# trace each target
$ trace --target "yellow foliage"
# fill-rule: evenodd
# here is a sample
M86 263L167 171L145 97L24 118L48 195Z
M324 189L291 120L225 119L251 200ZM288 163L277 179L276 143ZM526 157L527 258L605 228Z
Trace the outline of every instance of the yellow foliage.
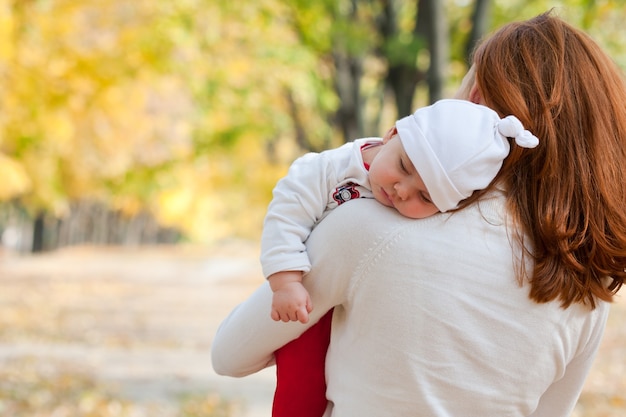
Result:
M86 158L91 171L104 178L117 177L137 166L155 166L171 160L187 156L191 151L190 104L179 81L164 78L149 79L140 79L110 87L95 99L93 109L85 120L80 122L81 134L76 139L79 145L73 159Z
M113 209L120 212L128 217L132 217L138 214L145 208L143 203L138 196L128 195L123 195L121 196L117 196L112 200L111 204Z
M242 136L231 151L216 151L204 158L196 160L194 164L182 165L169 174L174 177L174 183L180 185L160 192L157 204L157 217L163 224L181 227L189 238L195 241L209 243L234 235L250 238L259 238L267 205L271 197L271 192L277 180L287 172L288 164L297 155L293 141L287 140L279 142L276 152L283 163L271 164L264 149L265 143L252 133Z
M0 185L0 199L20 195L27 205L62 212L73 199L96 198L129 214L150 208L167 225L183 228L193 239L212 240L231 234L258 236L272 187L300 151L294 141L294 112L315 147L335 146L328 116L340 103L332 88L333 65L328 56L332 43L333 20L326 3L296 4L282 0L245 0L241 2L206 0L56 0L20 2L0 0L0 150L4 155L0 169L9 180ZM621 23L624 11L618 0L605 0L585 9L583 0L551 2L572 7L575 18L593 23L588 30L605 41L615 51L622 51ZM386 70L385 62L364 58L363 95L375 96ZM495 2L499 14L546 8L547 1L525 2ZM364 118L392 120L379 102L364 108ZM366 25L345 35L358 38L365 49L371 36ZM614 53L617 62L626 63L626 54ZM293 22L302 25L297 32Z
M46 146L50 148L50 153L57 153L60 155L68 155L73 147L73 140L76 133L75 128L74 120L72 120L71 113L57 109L58 110L42 114L41 119L42 124L47 127L47 133L48 139L46 142Z
M0 25L8 33L0 41L0 67L2 92L0 96L2 148L6 153L20 158L34 183L29 201L51 209L64 199L88 197L93 194L107 195L105 181L113 178L122 178L138 166L157 166L187 155L191 152L191 107L186 80L164 71L169 61L167 40L161 42L160 24L167 17L160 14L159 7L166 3L146 1L126 2L116 0L76 2L68 0L58 0L47 2L24 2L0 5L0 22L6 21L13 24Z
M7 60L14 54L14 46L12 42L14 29L14 20L11 14L10 7L10 0L1 0L0 3L0 62Z
M5 155L0 154L0 177L2 181L0 184L0 201L5 201L18 196L27 192L31 189L32 183L23 165L18 161Z

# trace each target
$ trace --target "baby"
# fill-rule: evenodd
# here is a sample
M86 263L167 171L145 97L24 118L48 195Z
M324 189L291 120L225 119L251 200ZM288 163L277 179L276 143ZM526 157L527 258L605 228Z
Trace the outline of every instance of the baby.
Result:
M383 205L393 208L406 217L418 219L454 209L475 191L485 189L495 177L510 149L509 138L514 138L517 145L528 148L536 147L539 142L514 115L501 119L494 110L464 100L446 99L420 109L413 114L397 121L395 127L383 138L371 138L357 139L338 148L318 153L309 153L296 160L291 166L287 175L277 183L265 220L261 243L261 259L264 275L268 278L273 294L271 317L275 320L307 322L314 305L302 283L302 276L311 269L304 243L315 225L337 206L356 198L374 198Z

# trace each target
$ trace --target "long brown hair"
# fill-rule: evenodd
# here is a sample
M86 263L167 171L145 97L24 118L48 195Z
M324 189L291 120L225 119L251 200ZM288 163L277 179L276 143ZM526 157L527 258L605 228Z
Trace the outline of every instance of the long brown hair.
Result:
M507 186L509 211L521 231L518 236L533 261L533 272L520 269L520 278L527 271L531 285L530 298L538 302L559 300L564 308L574 303L584 303L594 308L596 299L610 301L624 282L626 263L626 89L621 73L612 61L589 36L548 12L529 20L506 25L482 42L474 53L476 83L484 103L504 116L514 113L540 140L539 146L531 151L512 144L511 152L494 182L501 181ZM530 239L524 242L524 234Z

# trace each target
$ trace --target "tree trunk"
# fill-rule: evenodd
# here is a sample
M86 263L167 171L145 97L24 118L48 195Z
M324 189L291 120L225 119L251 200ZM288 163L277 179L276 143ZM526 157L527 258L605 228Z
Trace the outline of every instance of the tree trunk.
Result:
M34 219L33 229L32 253L38 253L43 252L44 248L44 240L45 218L45 213L40 211Z
M471 56L477 44L484 35L488 29L491 13L491 0L476 0L472 17L472 28L466 45L465 54L465 58L468 65L471 65Z
M351 141L362 136L363 132L362 117L362 106L361 102L360 89L362 74L362 65L361 58L351 55L339 46L333 53L333 58L336 73L335 78L335 88L340 102L340 106L335 115L336 123L340 128L343 135L344 141Z
M432 103L442 98L443 96L448 64L448 53L449 37L443 2L436 0L418 0L417 33L423 34L427 40L430 53L430 63L427 77L429 96L429 102Z
M419 38L423 36L418 32L417 23L414 27L414 39L409 43L408 48L400 53L396 51L390 56L388 51L382 51L388 63L388 69L385 81L385 85L389 87L394 95L396 109L398 118L411 114L414 110L413 102L417 85L424 79L424 75L418 68L417 63ZM383 45L389 45L399 36L398 19L397 12L393 1L383 1L383 14L378 22L378 30L383 40ZM420 12L417 11L416 19ZM403 59L398 59L399 55Z

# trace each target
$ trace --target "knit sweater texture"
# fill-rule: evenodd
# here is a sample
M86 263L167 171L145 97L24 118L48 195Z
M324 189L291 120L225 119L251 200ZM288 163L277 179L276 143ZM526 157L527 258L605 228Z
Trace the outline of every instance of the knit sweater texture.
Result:
M303 279L315 306L308 324L275 322L269 316L272 294L267 282L227 317L219 328L212 346L213 366L217 373L238 377L248 375L273 364L273 351L297 337L334 305L331 339L326 366L328 407L324 417L382 417L417 416L442 417L570 417L599 346L608 315L608 304L599 300L594 311L578 303L564 310L557 302L537 304L528 298L529 284L520 284L515 274L515 262L522 250L514 243L512 226L506 226L505 194L499 189L475 204L455 213L438 214L425 219L409 219L371 199L359 199L336 208L315 229L305 244L313 267Z

